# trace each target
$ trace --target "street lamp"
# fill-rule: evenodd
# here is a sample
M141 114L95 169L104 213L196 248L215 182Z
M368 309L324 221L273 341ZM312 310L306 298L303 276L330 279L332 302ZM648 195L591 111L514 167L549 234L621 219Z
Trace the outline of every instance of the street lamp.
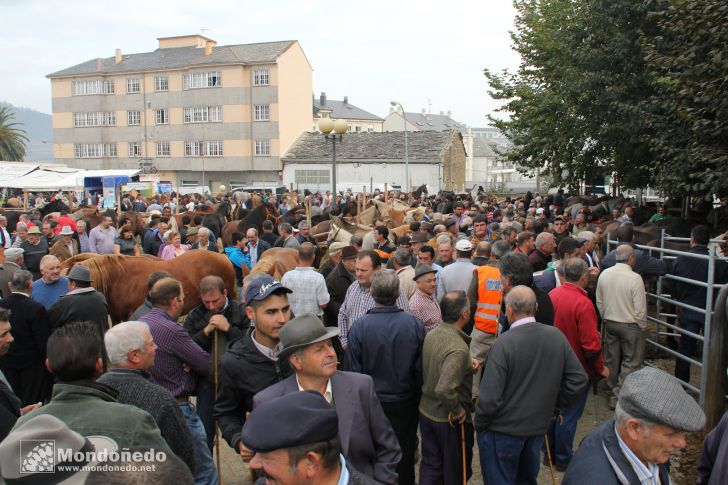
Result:
M404 126L405 156L405 192L409 192L410 188L409 183L408 152L408 141L407 128L406 115L405 111L403 107L400 102L394 101L390 101L391 106L396 107L398 105L402 112L404 122Z
M318 125L319 130L323 133L325 139L331 139L333 147L332 162L332 192L335 198L337 193L336 186L337 176L336 155L336 143L337 139L341 142L344 133L346 133L348 129L348 124L346 120L340 119L334 121L329 118L323 118L319 120Z

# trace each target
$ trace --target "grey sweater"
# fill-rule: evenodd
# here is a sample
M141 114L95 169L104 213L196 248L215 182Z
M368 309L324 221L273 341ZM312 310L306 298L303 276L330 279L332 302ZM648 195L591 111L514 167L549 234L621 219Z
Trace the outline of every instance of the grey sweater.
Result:
M187 422L175 398L165 389L151 382L148 375L139 370L115 368L100 376L97 381L106 385L118 391L117 402L124 404L132 405L145 411L152 415L158 426L163 437L171 449L189 468L193 475L195 470L195 458L191 432L188 427Z
M498 338L488 355L480 388L480 396L475 415L475 428L479 431L493 431L514 436L526 437L541 436L547 431L551 418L574 401L587 385L588 381L581 365L564 335L556 328L533 322L513 328Z

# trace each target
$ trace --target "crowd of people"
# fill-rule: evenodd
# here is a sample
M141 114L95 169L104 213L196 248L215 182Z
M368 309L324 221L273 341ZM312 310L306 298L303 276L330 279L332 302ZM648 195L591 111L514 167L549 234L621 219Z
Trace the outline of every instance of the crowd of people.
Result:
M217 235L187 215L176 221L177 207L141 197L123 199L129 210L149 213L149 222L139 243L130 225L116 228L106 214L92 231L63 212L57 221L43 222L32 212L22 216L13 235L0 215L0 225L6 260L0 268L0 473L4 479L54 483L50 477L17 469L19 443L52 428L63 442L96 444L90 437L104 437L118 449L161 451L178 466L158 466L154 483L219 483L213 456L217 432L248 464L255 478L284 483L457 484L471 479L475 444L485 484L535 483L542 464L565 474L563 483L670 483L669 458L686 444L685 434L703 429L706 415L679 382L690 382L690 362L678 359L674 375L645 365L646 281L669 270L666 265L635 246L631 208L610 215L618 223L616 248L605 248L602 229L587 206L572 220L561 195L546 198L532 193L513 201L444 193L420 199L421 219L410 224L407 233L394 238L383 217L377 218L366 235L328 244L324 258L306 219L296 226L268 221L232 234L230 247L219 248ZM89 269L77 263L62 277L61 262L81 252L130 255L147 254L170 260L191 251L221 250L236 270L239 294L228 294L224 280L212 274L197 282L201 303L184 316L185 287L168 272L150 274L145 301L127 321L109 328L107 298L95 289ZM725 478L728 417L707 438L699 470L699 483L720 483ZM589 394L599 389L614 413L579 444L574 440ZM297 265L278 281L254 267L271 246L295 249ZM699 308L705 304L705 287L673 280L672 294L680 301ZM680 257L671 267L672 274L707 282L707 262ZM343 213L348 196L308 195L317 212ZM112 483L140 472L129 469L94 471L80 476L88 483ZM708 227L696 226L691 233L690 253L705 254L710 235ZM682 310L678 325L696 335L704 319L699 312ZM689 358L695 354L698 340L684 334L678 352ZM282 213L289 209L287 198L262 197ZM715 283L728 282L728 267L716 265ZM185 199L180 206L193 211L196 202Z

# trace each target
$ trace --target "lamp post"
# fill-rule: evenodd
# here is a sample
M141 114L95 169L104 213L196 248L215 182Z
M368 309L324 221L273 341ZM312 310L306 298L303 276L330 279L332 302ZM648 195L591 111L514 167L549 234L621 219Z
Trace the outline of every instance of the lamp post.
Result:
M404 123L404 132L405 154L405 193L410 191L409 177L408 158L408 135L407 130L406 115L405 111L403 107L400 102L394 101L390 101L391 106L396 107L398 105L402 112Z
M332 155L332 192L334 195L334 201L337 193L336 187L337 177L336 152L336 146L337 138L340 142L348 129L348 124L344 119L339 119L335 121L328 118L323 118L319 120L318 125L319 130L323 133L325 139L332 141L333 150Z

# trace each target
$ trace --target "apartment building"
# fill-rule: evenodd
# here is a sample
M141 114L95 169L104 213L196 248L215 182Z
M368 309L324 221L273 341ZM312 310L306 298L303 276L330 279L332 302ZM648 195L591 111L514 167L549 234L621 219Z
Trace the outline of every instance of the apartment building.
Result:
M344 96L343 100L333 100L327 98L326 93L322 92L318 98L313 97L313 131L318 131L318 121L324 118L330 118L335 120L342 119L346 120L348 125L348 132L353 133L365 132L370 133L379 132L383 132L384 119L381 118L354 105L349 102L348 96Z
M117 48L114 57L93 59L48 75L51 82L55 160L73 167L93 169L124 168L142 168L179 187L207 186L216 191L221 184L229 188L259 184L276 184L280 179L282 167L280 157L312 123L311 97L312 87L312 69L298 41L218 46L214 40L200 35L158 38L159 48L151 52L125 55Z

